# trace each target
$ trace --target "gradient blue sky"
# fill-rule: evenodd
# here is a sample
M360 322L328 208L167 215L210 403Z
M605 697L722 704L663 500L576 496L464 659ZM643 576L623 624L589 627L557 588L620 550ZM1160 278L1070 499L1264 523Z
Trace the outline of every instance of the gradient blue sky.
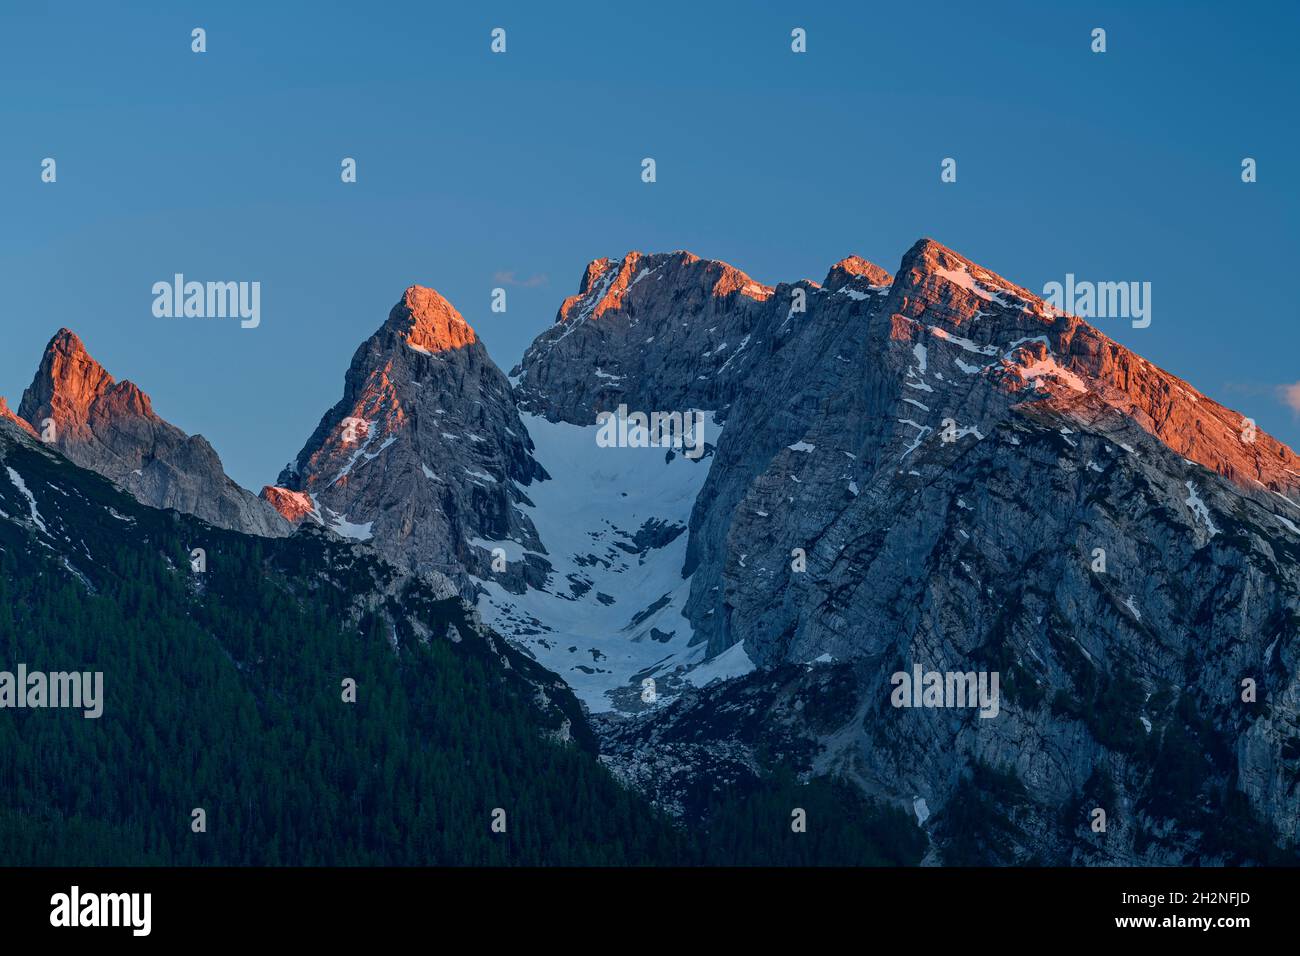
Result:
M1299 380L1296 294L1298 209L1295 52L1300 20L1296 3L631 3L166 3L11 3L0 14L0 392L15 405L52 333L67 324L115 376L139 383L165 418L212 441L235 479L254 489L274 479L339 395L349 358L411 282L437 287L466 317L507 372L596 256L683 248L730 262L764 283L823 276L833 261L857 253L893 271L906 247L926 234L1034 291L1056 278L1151 281L1153 325L1097 320L1105 332L1298 446L1300 418L1278 398L1277 386ZM150 287L179 271L196 280L260 280L263 324L249 331L232 321L154 318ZM506 315L489 311L499 271L537 284L510 287ZM340 183L341 157L358 159L359 183ZM489 53L489 30L507 28L508 53ZM790 53L791 27L808 30L809 53ZM1259 183L1239 181L1243 156L1259 160ZM192 27L207 28L209 53L190 52ZM58 183L40 183L40 160L58 159ZM1091 54L1089 32L1107 28L1109 52ZM958 183L940 183L939 162L958 159ZM641 157L657 159L658 183L640 182Z

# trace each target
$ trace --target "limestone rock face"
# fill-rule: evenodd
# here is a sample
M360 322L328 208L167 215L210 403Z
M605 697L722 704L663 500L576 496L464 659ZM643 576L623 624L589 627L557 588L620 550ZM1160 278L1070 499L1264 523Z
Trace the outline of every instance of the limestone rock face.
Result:
M478 337L451 304L431 288L408 287L381 327L359 347L345 376L343 397L324 417L299 454L263 494L289 521L316 521L346 536L368 541L398 565L413 572L447 574L464 592L472 593L471 574L486 574L494 548L539 547L536 535L519 505L527 501L523 488L544 474L530 454L532 445L516 411L510 383L490 359Z
M678 623L717 661L742 653L757 669L708 686L673 679L681 655L645 672L673 691L633 716L601 718L610 766L631 782L654 779L670 809L727 763L732 777L780 751L809 773L838 773L919 812L939 859L957 860L977 837L961 832L949 805L980 791L1011 836L971 851L984 862L1217 862L1261 858L1259 846L1294 847L1300 826L1295 756L1300 727L1300 464L1295 453L1234 412L1108 338L1103 332L934 241L922 240L907 252L893 277L854 256L834 265L824 281L761 286L730 267L682 253L597 261L516 370L521 406L547 421L585 424L621 403L642 411L708 408L723 423L692 510L682 574L690 589ZM894 707L892 676L919 665L927 671L998 673L1002 692L997 716L983 719L970 709ZM1224 824L1260 837L1251 852L1213 837ZM1105 804L1111 823L1104 840L1090 830L1085 810Z
M693 577L693 608L715 650L748 638L746 648L771 663L788 654L771 642L793 624L770 615L772 599L803 608L812 597L800 590L822 576L791 573L791 549L813 545L833 526L872 527L873 535L912 516L917 499L952 481L977 446L996 435L1000 426L1019 428L1052 415L1061 440L1086 430L1109 435L1135 449L1153 440L1185 470L1189 458L1215 485L1284 515L1293 513L1300 473L1295 454L1262 431L1244 438L1246 420L1125 349L1076 317L1052 315L1040 299L928 240L910 250L887 294L868 299L857 322L823 306L827 292L818 297L808 331L822 329L819 346L770 371L778 387L749 390L732 408L713 469L692 516L692 555L705 571ZM738 614L732 587L766 595L759 606ZM752 613L765 636L733 628ZM1096 479L1101 461L1084 459L1085 479ZM772 576L760 583L752 572L756 557ZM828 608L814 601L819 621ZM1049 471L1025 480L1057 478ZM1013 443L1006 455L1025 454Z
M156 508L170 508L196 516L216 526L264 536L282 536L292 529L274 510L227 477L217 454L202 436L190 436L156 415L149 397L129 381L117 382L86 350L79 337L65 327L48 344L35 377L23 396L17 415L33 434L50 435L50 444L79 465L104 475L143 503Z
M537 338L514 371L520 409L554 420L589 426L601 411L616 409L621 402L636 410L723 409L733 398L756 357L748 348L754 330L763 317L772 312L773 289L756 282L733 267L684 252L649 255L631 251L621 260L598 259L588 265L578 294L563 301L554 325Z

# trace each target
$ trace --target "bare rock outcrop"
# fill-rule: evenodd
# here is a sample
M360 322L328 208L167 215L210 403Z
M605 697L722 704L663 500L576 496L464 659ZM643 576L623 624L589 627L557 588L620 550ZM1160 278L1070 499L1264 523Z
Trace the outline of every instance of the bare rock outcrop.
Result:
M297 457L262 494L289 520L318 522L343 535L367 541L400 566L416 573L444 573L467 593L473 593L472 576L488 573L495 547L540 549L540 542L518 504L528 501L522 488L544 474L530 454L532 445L516 411L510 383L493 363L479 339L453 306L433 289L411 285L380 328L359 347L345 376L343 398L325 415Z
M49 443L77 464L100 473L148 506L172 509L194 515L218 527L264 536L283 536L292 528L270 507L227 476L216 452L202 436L190 436L156 415L148 396L130 381L117 381L90 355L77 335L64 327L50 340L32 383L24 393L17 415L33 433L48 437Z

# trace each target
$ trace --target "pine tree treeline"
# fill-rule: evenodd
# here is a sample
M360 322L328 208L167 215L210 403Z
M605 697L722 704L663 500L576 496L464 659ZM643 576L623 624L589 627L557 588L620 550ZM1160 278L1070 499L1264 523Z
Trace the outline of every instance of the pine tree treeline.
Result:
M357 613L358 596L373 588L373 569L348 566L311 539L262 540L214 530L189 519L141 508L96 485L68 505L85 508L84 532L99 536L91 547L93 593L11 523L0 521L0 669L104 671L104 716L86 720L80 711L0 709L0 865L650 865L916 862L921 837L904 815L878 812L830 782L803 786L782 778L762 790L715 803L708 827L678 825L621 785L582 747L549 740L528 701L501 676L497 659L472 655L438 636L424 641L397 631L378 605ZM421 623L436 636L463 611L456 600L429 606ZM129 531L98 521L96 497L134 517ZM207 549L207 573L190 574L187 556L197 534ZM791 834L790 807L809 808L808 833ZM492 810L506 810L506 833L490 831ZM343 678L357 681L356 703L341 701ZM324 587L322 578L352 575L355 587ZM191 832L191 811L206 811L206 833Z

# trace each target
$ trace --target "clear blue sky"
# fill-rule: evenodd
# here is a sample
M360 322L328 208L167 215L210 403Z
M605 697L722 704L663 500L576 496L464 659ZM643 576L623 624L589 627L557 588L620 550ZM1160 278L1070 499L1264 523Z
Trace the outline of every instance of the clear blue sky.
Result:
M349 357L411 282L435 286L460 309L507 372L596 256L683 248L732 263L763 282L822 277L831 262L857 253L893 271L912 241L927 234L1032 290L1063 276L1153 283L1153 325L1098 320L1104 331L1299 446L1300 418L1277 397L1277 386L1300 379L1296 302L1298 197L1295 52L1300 22L1296 3L559 3L166 3L5 3L0 19L0 392L16 403L53 331L69 325L113 374L144 387L162 416L214 443L234 478L255 489L272 480L338 396ZM150 287L180 271L197 280L261 281L262 325L153 317ZM515 274L506 315L489 311L498 272ZM342 157L358 159L359 183L339 182ZM1259 183L1239 181L1243 156L1259 160ZM790 53L792 27L807 29L809 53ZM489 53L489 31L506 28L508 53ZM958 159L958 183L940 183L939 162ZM1090 53L1090 30L1108 30L1108 53ZM57 158L58 183L39 182L43 157ZM208 53L189 51L194 26L208 29ZM640 182L642 157L657 159L658 183Z

